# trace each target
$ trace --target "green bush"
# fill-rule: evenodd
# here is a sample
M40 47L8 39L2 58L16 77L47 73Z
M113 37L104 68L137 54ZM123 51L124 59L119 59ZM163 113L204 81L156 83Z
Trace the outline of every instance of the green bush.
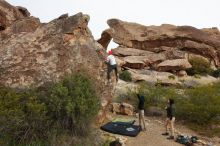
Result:
M48 104L50 116L54 118L53 119L60 128L68 130L72 133L76 133L78 135L83 136L87 135L90 131L89 131L91 124L91 120L93 120L98 111L99 103L95 90L92 88L92 84L90 80L82 74L78 74L78 75L71 76L56 84L55 84L50 92L50 96L48 99Z
M177 119L179 119L185 121L193 130L197 130L198 131L202 134L209 136L216 135L220 136L220 129L218 126L220 123L220 93L220 83L217 83L213 85L209 85L186 90L185 94L182 98L176 99L176 113Z
M146 100L146 105L145 103L146 108L150 106L156 106L164 108L164 103L166 103L168 98L176 96L174 97L178 96L177 95L174 89L170 87L164 87L160 85L154 86L152 86L148 84L144 83L145 84L141 84L139 89L139 93L145 96Z
M183 97L177 100L177 112L176 112L179 119L185 120L192 123L207 127L207 126L215 124L220 124L220 120L218 119L220 116L220 97L220 83L217 83L213 85L209 85L192 89L188 89L185 93L185 97Z
M169 75L168 78L174 80L175 80L176 77L173 75Z
M129 71L125 70L126 71L121 71L123 72L119 74L119 78L125 81L130 82L132 81L131 73Z
M18 142L20 143L33 141L37 141L40 139L44 140L47 136L47 132L49 128L49 121L46 115L46 105L39 100L36 96L35 94L29 94L32 92L19 92L19 93L11 89L3 87L1 87L0 90L0 128L1 138L0 143L4 145L13 145Z
M47 87L42 87L34 90L18 91L4 87L0 87L0 145L10 146L13 145L19 146L32 145L46 146L50 145L55 144L62 139L62 135L66 135L66 137L74 137L72 136L81 137L77 139L86 138L89 134L91 129L91 125L98 111L99 107L99 101L96 95L96 93L92 86L92 83L88 77L84 75L80 74L76 74L66 78L58 83ZM72 144L77 146L77 143Z
M211 68L211 64L209 62L202 58L198 57L194 57L190 59L189 60L189 61L192 66L192 68L186 70L188 75L194 75L196 74L201 75L205 75L210 74L212 70Z
M217 78L219 78L220 76L220 68L216 70L215 69L212 73L212 77L213 76Z
M168 98L172 97L176 97L177 95L177 94L174 89L175 88L168 87L164 87L160 85L154 86L153 84L153 86L145 82L141 82L143 83L140 83L138 88L136 92L130 90L126 93L128 94L127 97L128 98L133 101L129 101L132 103L137 107L138 100L136 96L137 92L145 97L145 106L146 110L149 106L157 106L163 108L164 108Z
M159 86L155 86L149 85L145 83L140 84L137 92L145 96L145 109L151 106L155 106L164 109L167 103L167 98L172 98L175 100L176 118L179 120L185 121L185 123L195 130L198 130L199 132L203 132L208 135L213 133L214 130L216 134L220 135L220 128L217 127L220 123L220 82L219 82L212 85L208 85L200 87L189 89L181 89L181 90L169 87ZM134 101L130 103L135 103L136 108L138 101L136 97L136 92L128 91L128 97ZM215 129L212 128L214 125Z
M198 74L194 74L193 76L198 79L201 79L201 76Z

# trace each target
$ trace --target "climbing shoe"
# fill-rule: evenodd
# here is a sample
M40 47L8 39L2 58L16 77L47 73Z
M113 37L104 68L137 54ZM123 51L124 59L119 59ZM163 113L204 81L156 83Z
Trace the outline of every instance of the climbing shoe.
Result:
M170 140L174 140L174 136L170 136L166 139Z
M161 134L164 136L168 136L170 134L167 132Z

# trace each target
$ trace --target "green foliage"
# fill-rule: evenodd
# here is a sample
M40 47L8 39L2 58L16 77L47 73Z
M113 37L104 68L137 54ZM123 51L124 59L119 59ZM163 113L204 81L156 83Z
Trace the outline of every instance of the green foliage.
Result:
M220 135L220 128L214 125L220 125L220 83L217 83L213 85L209 85L186 90L185 94L186 95L178 99L176 99L176 113L177 119L183 120L186 121L189 126L194 130L196 130L203 134L210 136L214 134L216 135ZM214 129L212 128L215 127Z
M181 97L183 98L177 100L177 112L176 112L179 119L186 120L189 122L191 122L202 126L206 126L214 124L220 124L220 120L218 119L220 116L220 107L219 109L220 103L220 83L217 83L213 85L209 85L192 89L188 89L185 93L185 97Z
M220 134L220 129L218 126L220 123L220 82L219 82L212 85L208 85L200 87L189 89L175 89L170 87L158 86L152 86L145 83L140 84L139 88L137 92L145 96L145 110L150 106L156 106L162 109L166 106L168 98L174 98L175 102L176 119L185 121L189 126L195 130L199 130L200 132L204 132L207 134L211 134L214 130L216 134ZM133 103L137 103L136 92L129 91L127 96L129 97L133 96ZM216 129L209 128L214 126Z
M135 103L135 106L137 106L138 101L136 97L137 92L145 97L145 108L148 108L150 106L157 106L163 108L165 107L165 103L166 103L168 98L174 97L178 96L178 95L173 88L169 87L164 87L158 84L157 86L151 85L145 82L143 82L139 84L139 87L136 92L134 91L129 90L127 93L127 98L128 96L131 101L133 98L133 102L132 100L131 103Z
M174 81L175 77L174 75L169 75L168 77L169 79L173 79Z
M29 91L30 92L22 92L18 93L14 90L3 87L1 87L0 90L0 132L2 135L0 143L4 144L5 145L11 145L17 142L22 143L25 141L30 141L35 140L42 139L46 138L47 133L44 131L48 131L49 127L48 123L49 121L46 116L46 105L39 100L36 96ZM43 131L45 132L40 132Z
M106 140L102 145L103 146L110 146L108 145L112 142L110 140Z
M46 146L51 145L51 142L56 143L56 139L57 140L61 139L59 137L65 134L71 136L86 137L89 135L91 128L91 124L95 117L98 111L99 106L99 102L95 91L92 87L92 84L90 80L87 76L80 74L75 74L49 87L40 88L35 90L18 91L4 87L0 87L0 145L10 146L13 145L19 145L23 146L27 145L34 146L38 145L41 146Z
M132 81L131 73L128 71L127 70L123 71L123 72L119 74L119 78L125 81L130 82Z
M143 84L141 84L139 89L139 93L140 93L145 96L146 100L146 102L145 106L147 107L152 106L158 106L163 108L165 106L164 103L166 103L168 98L176 97L177 95L177 94L173 88L169 87L164 87L160 85L154 86L149 85L145 83Z
M215 69L212 73L212 77L213 76L217 78L219 78L220 76L220 68L216 70Z
M61 128L67 129L73 133L83 136L87 135L89 131L88 131L91 121L97 113L98 112L99 102L94 89L92 88L92 84L90 80L86 77L81 74L77 74L77 75L72 76L65 79L61 82L54 85L50 93L50 95L48 105L50 114Z
M212 70L210 66L210 63L204 59L199 57L194 57L190 59L189 60L189 61L192 66L192 68L191 68L187 70L186 70L188 75L194 75L196 74L201 75L205 75L210 74Z
M194 77L198 79L200 79L202 77L198 74L194 74Z

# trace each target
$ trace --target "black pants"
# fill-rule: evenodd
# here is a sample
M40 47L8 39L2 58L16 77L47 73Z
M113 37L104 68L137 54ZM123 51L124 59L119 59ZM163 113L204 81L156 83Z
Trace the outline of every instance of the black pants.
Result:
M115 72L116 80L118 80L118 75L117 64L113 65L108 64L107 77L107 78L109 81L111 77L110 76L110 75L113 69Z

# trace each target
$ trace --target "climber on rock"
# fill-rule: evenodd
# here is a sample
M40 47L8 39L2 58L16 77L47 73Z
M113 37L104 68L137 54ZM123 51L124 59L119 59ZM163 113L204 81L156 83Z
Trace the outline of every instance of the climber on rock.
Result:
M118 73L116 60L114 56L113 57L113 53L111 49L109 52L108 50L108 55L106 60L108 67L107 71L107 75L108 83L110 83L110 79L111 79L110 75L113 70L115 71L116 81L117 83L118 79Z

